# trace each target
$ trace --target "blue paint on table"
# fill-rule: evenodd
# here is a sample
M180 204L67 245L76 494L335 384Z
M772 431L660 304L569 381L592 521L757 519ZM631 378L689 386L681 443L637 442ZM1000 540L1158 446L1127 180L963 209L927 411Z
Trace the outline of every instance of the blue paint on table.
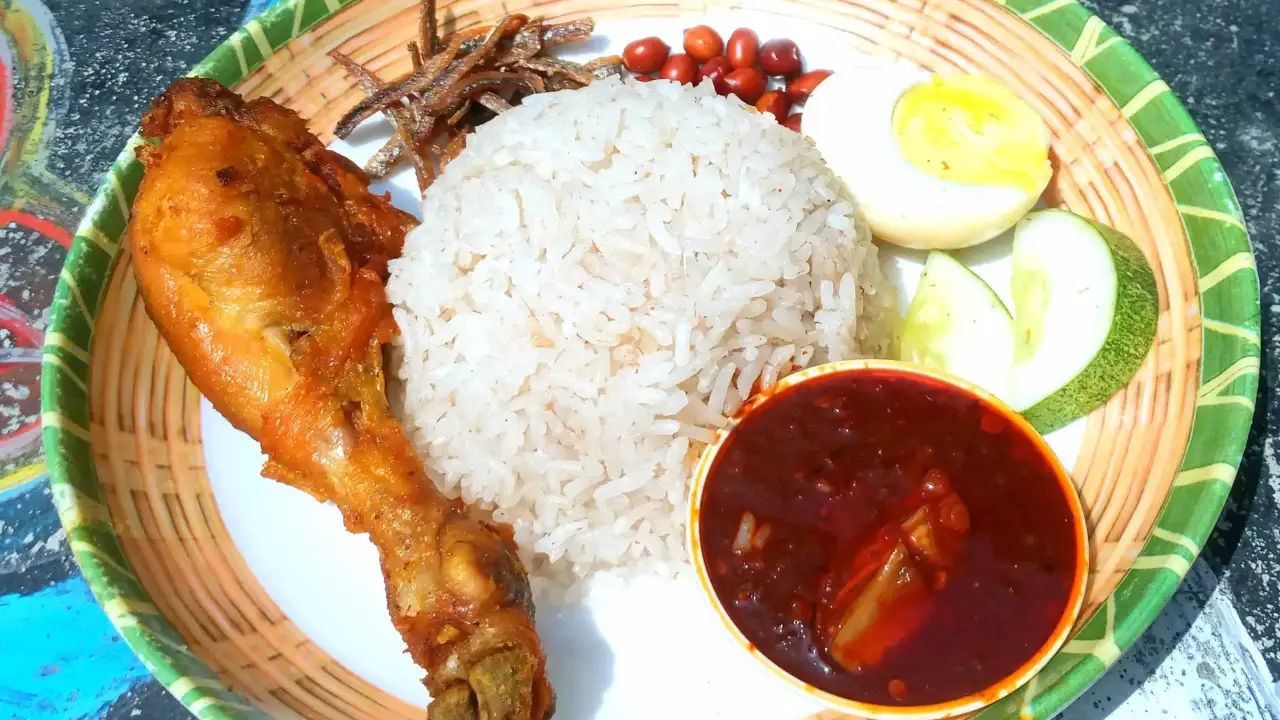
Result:
M37 720L129 717L111 711L147 696L137 690L155 684L148 671L125 644L98 605L73 560L51 500L46 478L0 493L0 720ZM178 705L162 691L169 713L145 717L174 718L183 716L172 712Z
M249 0L249 1L244 13L244 19L247 21L256 16L275 3L278 0Z
M136 682L150 675L120 638L95 601L84 579L77 576L29 595L7 595L0 598L0 720L33 720L100 717L103 711Z
M178 720L191 715L155 680L118 635L88 589L71 554L42 476L39 433L15 451L13 431L39 421L39 362L29 365L0 367L0 436L0 476L0 720ZM148 101L208 53L244 20L245 0L0 0L0 14L17 11L35 20L33 46L49 52L13 53L12 38L0 34L0 58L8 77L36 77L21 72L28 61L53 71L44 88L21 83L16 91L28 95L48 91L48 122L33 136L20 135L10 127L0 140L9 152L29 141L43 161L41 187L55 187L58 203L37 196L22 204L23 212L57 227L69 238L88 199L138 123ZM35 333L47 326L47 310L65 251L53 233L0 223L0 305L9 300L23 319L19 327ZM0 323L0 348L13 348L22 340L8 324ZM12 207L15 182L0 183L0 209ZM15 96L4 96L0 104L14 103Z

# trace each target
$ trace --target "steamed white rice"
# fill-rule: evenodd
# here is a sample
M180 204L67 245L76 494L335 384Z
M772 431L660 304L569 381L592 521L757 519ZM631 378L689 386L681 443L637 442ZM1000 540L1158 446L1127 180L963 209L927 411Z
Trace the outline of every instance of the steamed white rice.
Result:
M757 382L767 386L799 365L886 353L897 303L854 202L806 140L734 99L719 98L708 85L692 89L666 82L636 83L613 79L578 90L537 95L480 128L427 194L421 226L409 234L402 258L393 262L388 290L400 328L398 368L407 430L441 488L509 523L536 577L570 585L600 570L677 571L684 565L683 512L691 470L704 446Z

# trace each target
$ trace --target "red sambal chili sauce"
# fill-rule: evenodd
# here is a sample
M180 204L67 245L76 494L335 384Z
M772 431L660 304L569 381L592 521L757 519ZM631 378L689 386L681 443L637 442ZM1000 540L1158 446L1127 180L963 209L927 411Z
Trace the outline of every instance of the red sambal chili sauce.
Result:
M728 616L750 643L783 670L813 687L853 701L878 705L922 705L953 701L987 689L1019 670L1054 635L1072 598L1082 551L1077 518L1051 458L997 406L941 380L909 372L871 368L814 377L782 390L750 409L720 449L705 481L698 518L701 551L711 586Z

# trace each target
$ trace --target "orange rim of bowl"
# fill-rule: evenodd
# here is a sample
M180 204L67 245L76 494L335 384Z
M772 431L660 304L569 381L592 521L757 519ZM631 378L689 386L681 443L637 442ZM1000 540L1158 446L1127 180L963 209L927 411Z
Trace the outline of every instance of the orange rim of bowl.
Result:
M1089 567L1087 527L1082 504L1068 472L1044 438L1019 414L982 388L943 372L910 363L888 360L849 360L829 363L798 371L778 381L775 386L748 401L724 428L717 431L714 441L704 451L693 475L687 512L686 543L702 594L724 627L744 649L774 675L805 695L832 709L865 717L871 720L930 720L954 717L979 710L1014 692L1039 672L1066 642L1083 604ZM711 584L702 550L700 516L703 492L715 461L732 432L744 419L782 392L799 384L830 375L867 371L881 370L929 378L958 388L978 397L997 409L1029 438L1049 461L1068 504L1076 535L1076 568L1066 606L1052 633L1031 657L1014 671L980 691L946 702L912 706L880 705L853 700L817 688L788 673L756 647L729 616Z

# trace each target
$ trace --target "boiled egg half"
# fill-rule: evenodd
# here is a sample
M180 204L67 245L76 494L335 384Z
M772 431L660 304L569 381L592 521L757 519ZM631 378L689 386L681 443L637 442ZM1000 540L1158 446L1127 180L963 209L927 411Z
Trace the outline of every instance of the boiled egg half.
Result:
M842 70L827 78L812 94L804 107L803 132L813 139L832 171L842 178L861 207L874 235L884 241L915 249L955 249L983 243L1010 228L1035 205L1053 173L1048 156L1050 136L1044 121L1008 88L991 79L977 75L939 76L930 73L871 67Z

